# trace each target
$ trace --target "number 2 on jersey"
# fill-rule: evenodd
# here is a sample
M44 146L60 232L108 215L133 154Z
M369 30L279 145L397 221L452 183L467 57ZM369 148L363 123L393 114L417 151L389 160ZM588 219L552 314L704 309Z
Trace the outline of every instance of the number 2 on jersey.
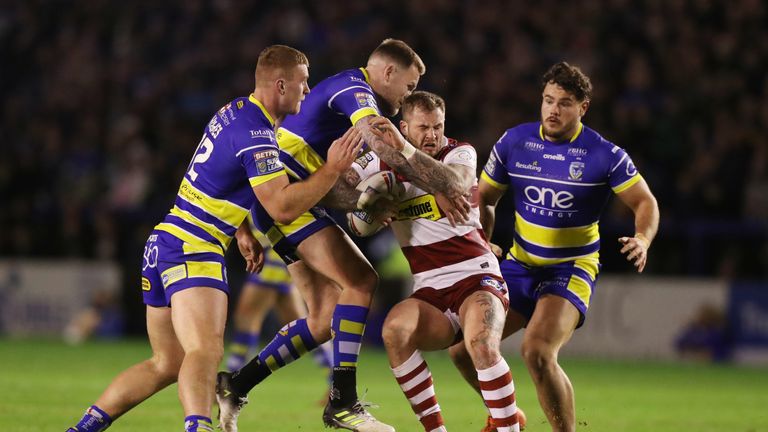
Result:
M204 135L195 152L195 155L191 162L189 167L188 174L192 181L195 181L198 175L198 174L195 170L195 164L202 163L206 162L209 158L213 150L213 144L211 140L205 135Z

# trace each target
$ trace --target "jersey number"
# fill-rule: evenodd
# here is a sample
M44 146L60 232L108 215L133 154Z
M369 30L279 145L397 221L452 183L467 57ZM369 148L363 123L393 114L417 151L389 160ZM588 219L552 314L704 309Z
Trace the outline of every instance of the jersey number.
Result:
M195 170L195 164L200 163L206 162L209 158L213 150L213 144L211 140L205 135L204 135L195 152L195 155L189 167L188 174L192 181L195 181L198 175L198 174Z

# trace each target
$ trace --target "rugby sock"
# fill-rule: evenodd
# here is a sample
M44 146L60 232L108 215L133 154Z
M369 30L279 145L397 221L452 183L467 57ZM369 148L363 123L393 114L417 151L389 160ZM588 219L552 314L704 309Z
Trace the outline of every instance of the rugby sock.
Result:
M214 432L213 426L210 418L202 416L196 415L186 416L184 423L185 428L185 432Z
M254 387L275 371L298 358L305 353L317 347L317 343L310 332L305 317L291 322L284 326L275 336L272 340L257 356L238 371L233 374L231 383L234 390L241 395L245 395Z
M417 350L404 363L392 369L397 381L426 432L446 432L434 388L431 373L419 350Z
M352 404L357 401L356 384L356 371L361 342L369 309L362 306L337 304L334 310L331 328L333 340L333 378L330 404L335 408L341 408Z
M229 351L230 353L226 363L226 367L230 372L234 372L244 366L249 352L257 347L259 342L259 334L245 331L236 331L229 346Z
M111 425L112 421L111 417L105 412L95 405L88 408L82 418L74 428L79 432L98 432L106 430Z
M477 369L478 377L482 396L496 427L498 432L519 432L519 427L516 402L515 403L514 386L509 367L502 357L497 364L486 369Z

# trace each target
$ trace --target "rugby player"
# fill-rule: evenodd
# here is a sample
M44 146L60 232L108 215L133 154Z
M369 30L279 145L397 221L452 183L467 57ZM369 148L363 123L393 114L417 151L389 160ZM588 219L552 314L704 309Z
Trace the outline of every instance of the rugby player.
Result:
M511 372L499 349L508 300L507 288L501 276L497 259L485 239L479 219L479 210L475 199L467 221L454 226L447 220L434 196L401 176L405 188L398 214L391 226L414 275L414 292L390 311L384 323L383 338L393 373L426 432L446 432L428 366L422 355L422 351L446 349L457 340L463 338L479 378L488 410L503 431L520 431ZM419 91L405 98L400 126L403 135L411 144L440 162L436 169L453 172L449 177L468 193L477 191L476 153L472 145L444 137L445 107L444 100L435 94ZM365 155L352 165L361 179L389 167L374 155ZM400 137L393 125L385 119L376 119L377 133L392 139Z
M553 431L574 431L576 426L573 386L557 360L560 349L584 322L600 268L598 222L608 198L613 193L634 212L635 234L619 238L621 250L641 273L645 268L648 250L658 228L659 212L656 200L626 151L610 142L581 122L590 105L592 90L590 79L577 67L561 62L551 67L542 77L541 121L519 125L506 131L495 145L479 181L481 222L487 238L491 238L495 221L495 206L508 189L512 190L515 206L515 240L501 265L501 271L510 291L510 306L504 331L505 337L525 327L522 355L536 387L539 401ZM468 382L479 392L476 376L472 373L471 355L462 344L451 347L452 358ZM490 420L486 431L495 430Z
M224 432L237 431L236 421L251 389L279 369L331 337L333 342L333 375L330 397L323 413L325 426L365 432L388 432L395 429L375 419L358 399L356 388L356 371L361 342L373 294L379 279L370 264L351 240L321 207L316 207L290 223L274 219L265 211L256 211L254 217L257 227L264 232L288 266L292 279L304 296L309 312L308 317L291 323L255 358L235 373L219 372L217 394L220 412L219 418ZM281 160L293 179L304 179L327 163L328 145L352 125L363 134L366 144L385 161L414 180L432 185L424 188L438 194L445 209L454 219L462 220L470 207L463 190L447 179L445 172L430 169L439 163L410 145L393 148L373 132L370 123L379 115L397 115L404 98L415 89L426 68L418 55L403 41L386 39L372 52L365 67L347 70L321 81L307 97L299 114L287 117L278 130L277 138L281 151ZM360 193L340 182L327 199L336 206L348 209L357 208Z
M151 358L135 365L119 374L70 432L92 432L105 430L117 418L155 393L176 381L185 416L184 423L185 431L213 431L209 412L214 399L216 372L223 353L223 336L226 318L228 293L224 254L234 235L250 272L261 267L263 259L260 246L251 235L245 219L251 207L264 208L280 220L293 220L318 202L349 166L362 145L360 132L352 128L329 148L327 164L304 181L289 183L279 160L274 128L286 115L297 113L308 91L308 60L302 52L286 46L274 45L260 52L255 72L255 89L249 97L238 98L221 108L211 119L186 171L172 210L150 235L145 247L142 271L142 287L149 337L153 352ZM265 194L264 187L278 193Z

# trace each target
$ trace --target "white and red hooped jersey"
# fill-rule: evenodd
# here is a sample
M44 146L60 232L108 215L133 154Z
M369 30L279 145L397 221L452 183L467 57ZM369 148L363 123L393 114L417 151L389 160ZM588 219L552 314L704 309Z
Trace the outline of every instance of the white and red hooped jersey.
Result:
M434 196L421 189L398 174L398 179L404 183L405 191L399 205L398 217L391 226L404 254L408 261L414 278L414 290L429 287L436 289L449 288L459 281L475 274L489 274L500 275L498 261L488 246L480 224L477 194L477 178L473 179L472 195L470 200L472 205L468 221L453 228L437 203ZM444 145L435 158L443 163L468 166L472 173L476 172L477 158L475 149L469 144L446 138ZM368 152L358 158L352 165L362 180L377 172L390 169L374 152Z

